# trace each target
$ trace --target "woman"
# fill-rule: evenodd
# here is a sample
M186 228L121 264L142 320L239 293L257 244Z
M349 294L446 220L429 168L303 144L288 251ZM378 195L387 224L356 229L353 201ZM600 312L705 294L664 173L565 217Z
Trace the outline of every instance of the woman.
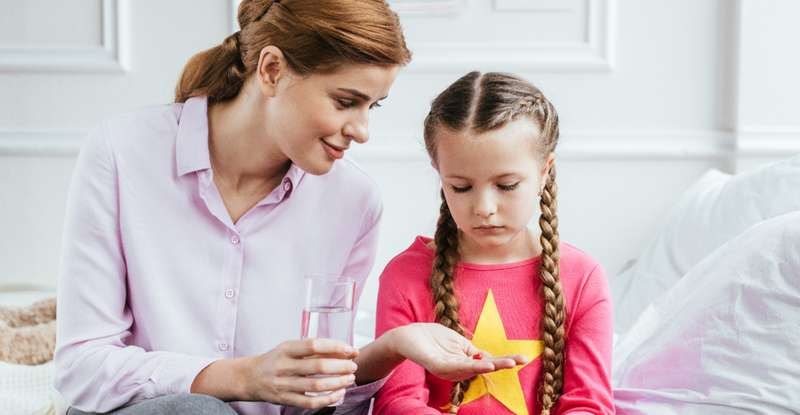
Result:
M452 330L430 324L409 325L386 334L360 351L334 340L298 340L304 273L334 273L355 277L359 294L374 260L381 205L374 183L352 162L341 157L353 142L366 143L368 113L387 95L400 67L410 60L397 17L382 0L244 0L237 15L242 30L228 37L221 45L193 56L184 70L173 105L146 109L106 121L93 131L78 160L69 197L59 288L56 386L71 406L70 414L113 411L118 414L237 413L275 414L325 407L345 398L336 413L365 413L370 398L393 368L409 357L443 378L459 379L517 364L521 357L472 360L478 350Z

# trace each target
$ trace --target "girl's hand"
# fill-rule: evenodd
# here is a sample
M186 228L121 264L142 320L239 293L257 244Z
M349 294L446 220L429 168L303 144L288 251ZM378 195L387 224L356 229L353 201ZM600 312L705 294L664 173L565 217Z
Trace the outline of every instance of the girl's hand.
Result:
M393 329L392 345L397 353L417 363L436 376L449 381L459 381L481 374L509 368L527 363L527 359L521 355L493 357L486 352L478 349L468 340L453 330L436 323L413 323Z
M354 383L357 366L352 360L358 355L357 350L344 343L328 339L308 339L304 340L284 342L272 350L261 355L246 358L241 362L244 400L263 401L311 409L321 408L335 403L344 397L345 388ZM304 392L333 392L322 396L306 396Z

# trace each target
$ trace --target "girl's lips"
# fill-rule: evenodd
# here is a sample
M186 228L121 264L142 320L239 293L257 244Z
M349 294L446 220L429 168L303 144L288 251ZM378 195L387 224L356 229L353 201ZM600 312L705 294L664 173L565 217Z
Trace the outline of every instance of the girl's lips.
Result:
M482 226L478 227L473 228L476 232L483 233L491 234L500 233L504 231L505 227L503 226Z
M344 150L341 150L329 144L323 140L322 139L323 146L326 152L331 158L336 159L340 159L342 158L344 154Z

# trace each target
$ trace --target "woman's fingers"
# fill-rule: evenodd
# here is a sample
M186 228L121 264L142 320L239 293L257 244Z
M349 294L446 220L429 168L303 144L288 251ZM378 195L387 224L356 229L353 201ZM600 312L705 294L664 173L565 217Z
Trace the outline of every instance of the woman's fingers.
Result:
M355 382L355 376L351 374L350 375L336 376L312 377L295 376L286 379L287 384L286 389L292 392L302 393L307 392L330 392L349 387Z
M296 393L294 392L285 394L282 398L280 404L310 409L316 409L332 405L344 398L345 394L345 389L340 389L328 394L317 396L308 396L303 393Z
M288 356L295 358L300 358L317 355L323 355L334 358L347 359L353 359L357 354L357 350L351 346L343 342L331 339L316 338L294 341L284 342L282 345Z
M347 375L355 373L357 369L356 363L350 360L344 359L316 358L307 358L292 361L293 368L292 373L303 376L314 375Z

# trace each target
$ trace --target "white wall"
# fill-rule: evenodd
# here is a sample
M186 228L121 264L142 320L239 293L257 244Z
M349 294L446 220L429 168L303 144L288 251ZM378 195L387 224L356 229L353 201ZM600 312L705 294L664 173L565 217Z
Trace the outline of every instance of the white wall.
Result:
M416 234L432 234L438 204L436 178L421 147L421 123L432 96L469 69L515 71L542 88L559 109L563 131L559 152L560 218L562 238L588 251L602 262L611 275L636 254L660 224L666 211L682 190L705 170L714 167L731 171L800 152L800 119L798 111L800 56L795 52L800 26L795 23L800 3L790 0L395 0L416 60L401 73L384 108L373 113L371 142L353 152L383 188L386 210L376 275L390 257L407 246ZM105 116L141 106L169 102L181 67L194 52L218 44L232 29L233 0L81 0L62 7L46 0L0 1L0 142L0 283L23 282L54 285L57 268L66 188L83 133ZM376 278L371 278L363 308L373 309Z

